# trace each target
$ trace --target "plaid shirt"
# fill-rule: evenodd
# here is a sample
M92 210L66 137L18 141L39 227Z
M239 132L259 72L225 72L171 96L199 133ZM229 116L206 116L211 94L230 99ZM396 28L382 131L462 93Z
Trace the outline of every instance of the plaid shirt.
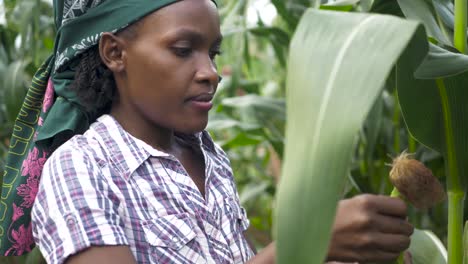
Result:
M126 132L112 116L106 115L98 119L84 135L77 135L54 152L45 165L37 197L32 212L34 239L48 263L62 263L71 255L92 246L111 245L128 245L139 263L243 263L254 255L242 234L249 224L245 211L240 205L238 195L228 159L225 154L212 140L206 131L190 136L182 137L186 142L197 148L201 148L205 159L206 177L206 194L204 198L181 164L175 157L155 149Z

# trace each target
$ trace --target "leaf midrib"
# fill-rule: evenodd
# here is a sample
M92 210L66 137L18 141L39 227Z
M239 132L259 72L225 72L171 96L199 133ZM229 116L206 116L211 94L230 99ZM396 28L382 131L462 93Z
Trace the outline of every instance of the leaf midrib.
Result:
M325 117L326 110L328 107L335 82L337 78L336 77L341 68L343 64L343 60L351 44L361 30L365 25L369 23L377 17L371 16L366 18L362 21L351 31L344 44L341 48L334 62L327 85L324 92L324 96L321 103L317 119L317 124L313 135L312 144L312 149L311 154L315 155L318 145L319 140L321 133L322 128Z

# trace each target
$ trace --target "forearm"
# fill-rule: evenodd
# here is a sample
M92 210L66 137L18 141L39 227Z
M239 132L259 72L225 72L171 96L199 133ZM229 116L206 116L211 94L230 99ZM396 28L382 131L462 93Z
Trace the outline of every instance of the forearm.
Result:
M276 256L275 242L272 242L246 263L249 264L273 264L277 262L275 260Z
M129 247L130 246L93 246L89 248L72 256L66 260L66 264L80 264L89 263L112 264L136 264L136 261Z

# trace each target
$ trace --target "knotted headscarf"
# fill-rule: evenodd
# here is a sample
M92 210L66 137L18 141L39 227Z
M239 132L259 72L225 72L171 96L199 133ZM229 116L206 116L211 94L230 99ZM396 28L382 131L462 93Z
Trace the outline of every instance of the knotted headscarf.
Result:
M35 74L15 123L3 179L0 207L0 250L2 255L9 256L17 256L27 253L33 249L34 243L32 234L30 214L37 192L43 165L54 149L76 134L80 134L87 130L90 124L88 118L75 93L68 88L75 78L75 67L81 54L99 42L100 37L103 32L116 32L158 9L181 0L54 0L55 25L57 29L54 52Z

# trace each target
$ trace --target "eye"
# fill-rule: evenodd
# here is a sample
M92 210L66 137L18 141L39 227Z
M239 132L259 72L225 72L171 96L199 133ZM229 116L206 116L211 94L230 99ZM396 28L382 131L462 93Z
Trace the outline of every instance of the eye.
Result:
M222 55L222 51L221 51L217 49L218 50L214 50L210 51L209 57L210 55L211 60L213 60L217 57L215 56L218 56Z
M172 50L176 56L183 58L189 57L191 55L192 51L192 49L188 47L173 47Z

